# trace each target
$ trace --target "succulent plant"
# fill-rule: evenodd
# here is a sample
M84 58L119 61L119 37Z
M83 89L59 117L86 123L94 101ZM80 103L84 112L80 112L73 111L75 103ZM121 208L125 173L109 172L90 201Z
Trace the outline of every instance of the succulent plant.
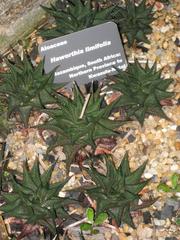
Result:
M5 140L12 127L11 125L12 125L10 121L8 121L7 116L7 106L6 101L4 101L2 96L0 96L1 100L0 101L0 137Z
M114 8L113 6L103 9L102 9L98 3L96 3L94 8L92 5L91 0L86 1L80 0L67 0L64 7L58 7L58 5L63 5L59 3L62 1L56 1L56 5L51 5L50 7L42 6L43 9L49 14L55 18L56 26L50 29L43 29L40 31L40 35L45 38L49 39L61 36L68 34L100 24L110 20L111 18L111 13Z
M87 171L95 185L86 189L87 193L92 199L96 201L96 211L97 215L103 212L107 212L109 216L116 221L117 224L125 223L134 228L134 224L131 216L131 212L136 204L140 197L139 192L145 187L149 180L147 181L142 181L141 178L145 168L146 162L137 169L135 171L131 172L129 165L128 154L126 153L119 167L116 168L111 158L105 158L106 162L107 171L106 176L98 172L94 166L91 166Z
M124 123L123 121L113 121L108 118L110 114L114 104L106 105L102 106L103 100L105 98L99 95L100 89L95 92L92 90L89 96L90 96L89 100L87 103L84 97L80 90L75 83L73 89L74 94L74 98L73 100L62 95L57 98L57 102L60 108L46 111L52 119L45 124L38 127L42 128L47 129L57 132L56 137L54 143L50 149L54 148L56 146L61 145L63 146L66 157L67 171L71 163L74 159L76 152L82 148L87 145L95 146L95 139L102 138L118 134L115 129ZM83 107L84 108L84 112L82 116ZM86 106L85 101L87 104Z
M146 35L152 33L152 29L150 25L154 20L153 13L153 6L147 6L146 4L146 0L142 0L142 2L138 5L136 5L134 0L126 0L124 9L123 7L116 7L115 11L113 13L114 18L119 27L120 32L126 36L128 41L128 46L131 47L135 42L142 42L149 43L149 41Z
M30 171L26 163L23 172L23 179L20 183L14 176L12 179L12 185L13 191L8 193L4 193L2 194L5 201L5 204L0 207L0 210L4 212L6 215L15 217L19 219L24 219L28 223L33 225L37 224L48 227L52 233L56 234L56 228L55 221L57 217L61 218L61 220L65 219L69 216L65 208L69 204L73 203L73 200L66 198L62 198L58 196L60 191L67 182L67 179L63 182L58 182L51 185L50 181L53 170L53 165L46 171L42 174L40 174L39 164L37 160Z
M91 234L95 234L99 233L99 230L95 228L98 227L100 225L102 225L108 218L108 217L107 213L101 212L103 213L100 213L97 217L94 210L95 209L89 208L88 208L86 212L86 214L87 222L82 223L80 226L81 232L86 231L90 231Z
M171 186L170 186L165 183L160 183L157 188L160 191L175 193L176 194L178 192L180 192L180 174L176 173L175 173L171 176L170 183L171 181Z
M135 62L129 64L127 70L123 72L117 69L119 73L113 80L115 82L110 87L114 90L120 91L122 94L117 102L116 107L124 106L127 114L127 118L135 116L142 126L143 125L145 117L150 114L159 116L163 118L167 118L167 117L162 109L161 102L164 98L165 99L169 98L173 96L173 92L168 92L166 91L169 85L172 83L173 79L165 79L161 77L162 69L157 71L156 63L151 67L149 67L147 62L144 68L141 66L136 59Z
M19 113L22 122L27 126L29 117L32 110L42 109L46 104L53 103L54 99L51 95L55 92L55 90L61 88L62 84L53 84L54 76L54 71L48 74L44 74L44 60L35 68L31 63L31 61L25 53L22 61L18 55L13 63L9 60L6 61L9 68L8 72L0 74L0 76L5 80L0 83L0 93L7 97L8 111L8 117L13 113Z

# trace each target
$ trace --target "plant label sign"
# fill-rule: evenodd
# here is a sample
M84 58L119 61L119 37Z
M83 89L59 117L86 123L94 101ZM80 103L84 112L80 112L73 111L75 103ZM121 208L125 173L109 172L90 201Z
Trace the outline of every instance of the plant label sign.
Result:
M114 67L116 67L122 70L125 70L127 66L127 63L119 33L118 29L116 24L112 22L108 22L103 24L63 36L45 42L39 46L39 50L41 57L45 58L45 72L48 73L56 67L55 76L55 83L60 83L76 81L78 84L82 84L90 82L96 80L100 80L109 75L118 74Z

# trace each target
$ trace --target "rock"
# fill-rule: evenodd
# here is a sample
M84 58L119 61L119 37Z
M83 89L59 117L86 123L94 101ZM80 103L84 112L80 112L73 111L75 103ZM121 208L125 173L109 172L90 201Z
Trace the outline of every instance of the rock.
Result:
M170 205L165 204L165 205L162 210L161 213L161 219L163 219L172 218L174 209L174 207Z
M180 62L178 62L175 67L175 73L177 73L180 69Z
M178 38L176 38L175 42L174 42L176 46L180 47L180 39Z
M176 192L178 193L175 193L175 196L179 198L180 198L180 192Z
M180 139L180 126L177 126L176 131L176 138L179 139Z
M143 219L145 224L150 224L151 222L151 217L152 217L149 211L145 211L147 212L143 212Z
M143 45L139 45L136 47L142 50L142 52L148 52L149 49L143 46Z
M166 25L164 26L159 30L163 33L165 33L170 30L170 26L168 25Z
M171 226L171 222L168 217L166 220L165 228L169 228Z
M154 220L154 224L157 226L164 226L166 222L164 221L166 220L160 220L155 218Z
M139 225L137 229L137 233L138 237L139 240L151 239L153 233L153 229L149 227L144 227L140 225Z
M171 171L175 171L179 170L179 165L177 164L173 164L170 168ZM180 141L179 144L180 146ZM176 147L177 149L177 144ZM178 143L177 141L176 143ZM180 148L179 147L179 149L180 149Z
M111 240L119 240L119 237L115 234L113 234L111 238Z
M119 135L122 139L126 136L127 132L123 131L121 131L120 130Z
M167 49L168 47L168 42L166 41L164 41L162 45L163 47L163 49Z
M161 211L155 211L153 215L154 215L155 218L160 219L161 219Z
M72 164L70 168L70 172L73 174L79 174L80 172L79 166L74 164Z
M155 53L156 53L157 56L160 56L162 53L162 49L157 49Z
M127 236L129 237L126 239L130 240L134 240L135 239L131 236Z
M44 155L45 158L46 156L46 158L50 163L54 163L55 161L55 157L51 154L47 155Z
M156 3L155 1L155 5L154 8L158 11L162 11L160 10L164 9L164 4L162 2L158 1Z
M173 198L168 198L166 202L167 205L172 206L173 206L175 212L176 211L180 208L180 200L172 199Z
M131 134L128 136L128 140L130 144L131 143L135 141L136 139L136 137Z

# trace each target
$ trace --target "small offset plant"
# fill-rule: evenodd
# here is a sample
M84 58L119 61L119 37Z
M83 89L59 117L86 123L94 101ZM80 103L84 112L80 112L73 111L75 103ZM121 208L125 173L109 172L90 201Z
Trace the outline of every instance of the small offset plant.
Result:
M8 68L9 66L9 71L5 73L1 73L0 76L3 80L0 84L0 93L4 95L7 99L8 109L8 117L13 113L18 113L22 122L27 128L30 114L33 110L39 110L44 108L46 104L53 103L55 99L51 95L58 89L63 86L60 84L53 84L54 78L54 71L48 74L45 74L44 69L44 60L36 67L33 66L28 56L24 53L24 58L22 61L19 56L16 56L14 63L9 60L6 61Z
M40 174L39 164L37 160L31 170L29 170L27 164L24 168L23 173L23 181L18 181L14 176L12 179L12 187L13 191L8 193L3 193L2 195L6 203L0 207L0 210L4 212L8 216L15 217L18 219L24 219L28 223L34 225L38 224L46 227L54 234L56 234L56 224L55 219L59 218L63 220L69 217L66 208L69 204L73 203L74 201L68 198L62 198L58 196L59 192L64 186L67 183L68 179L62 182L51 184L50 181L53 170L53 165L46 171L42 174Z
M152 33L152 28L150 25L154 20L153 6L147 6L146 4L146 0L142 0L142 2L138 5L136 5L134 0L126 0L124 9L123 7L116 7L115 11L113 13L114 18L116 23L118 24L120 32L126 36L128 41L128 46L130 47L134 45L134 43L145 42L145 43L149 43L149 41L147 37L147 35Z
M103 224L108 218L108 214L104 212L100 213L97 217L95 214L95 212L92 208L88 208L86 212L87 222L81 224L80 227L80 228L82 232L85 231L90 231L91 234L95 234L99 233L98 229L96 229L97 226L98 228L98 226Z
M165 183L161 183L158 185L158 189L160 192L160 190L164 192L168 192L175 193L180 192L180 174L174 173L171 177L171 186L169 186Z
M127 118L135 117L139 121L141 125L143 125L145 117L151 114L156 115L168 119L168 118L162 109L161 101L172 97L174 93L166 91L169 86L173 81L173 79L165 79L161 77L162 69L157 71L156 63L151 67L149 67L147 62L144 68L141 66L137 60L133 63L129 63L128 68L124 72L117 69L118 75L113 78L114 84L111 85L111 88L114 90L120 91L122 94L117 102L116 107L124 107L127 114Z
M45 38L49 39L61 36L68 34L94 26L108 21L111 20L111 13L114 8L113 6L103 9L102 9L98 3L98 1L93 8L92 1L90 0L85 1L81 0L67 0L64 8L57 7L59 1L56 1L56 5L51 5L50 7L42 6L43 9L51 16L55 18L56 26L50 29L43 29L40 31L40 35Z
M50 150L59 145L63 146L64 153L66 154L66 165L68 170L71 164L75 157L75 154L86 145L90 145L95 148L95 139L102 138L119 134L114 130L124 123L123 121L113 121L108 118L113 108L113 104L101 106L104 100L104 97L100 96L100 88L95 93L92 88L89 100L86 102L85 98L76 84L74 84L73 91L74 95L74 99L70 99L60 94L57 98L57 103L59 107L56 109L48 110L46 111L51 118L48 122L38 127L56 132L56 137L55 137L52 145L49 150Z
M170 186L165 183L160 183L157 188L160 192L161 191L169 193L173 193L175 195L172 197L176 197L175 193L176 195L176 193L180 193L180 174L174 173L171 177L171 186ZM180 225L180 215L178 215L175 221L177 225Z
M106 163L107 171L106 176L98 172L95 167L92 166L89 170L88 168L87 171L95 185L90 188L86 190L91 199L96 200L96 209L97 217L101 212L106 212L111 218L115 220L118 225L125 223L129 225L134 228L135 227L131 216L131 212L137 203L140 198L139 194L149 181L143 181L141 180L146 164L146 162L139 167L139 168L132 172L131 171L129 166L129 162L127 153L126 153L119 167L116 168L111 158L106 158Z

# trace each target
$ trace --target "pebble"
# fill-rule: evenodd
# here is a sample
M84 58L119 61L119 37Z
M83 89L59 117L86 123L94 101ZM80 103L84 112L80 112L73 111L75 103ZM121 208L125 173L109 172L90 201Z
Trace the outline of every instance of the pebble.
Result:
M161 49L157 49L156 51L156 55L159 56L162 54L162 50Z
M165 205L162 210L161 213L161 219L165 219L170 218L168 219L172 218L174 209L174 207L170 205L165 204Z
M176 46L180 47L180 39L178 38L176 38L175 41Z
M135 240L132 236L128 236L127 239L128 240Z
M159 210L160 211L156 210L153 215L155 215L153 216L157 219L161 219L161 211Z
M135 136L131 134L131 135L128 136L128 140L130 144L131 143L135 141L136 139L136 137Z
M147 179L151 179L153 176L153 174L149 172L148 172L144 174L144 177Z
M164 43L163 41L162 47L163 45L163 49L167 49L168 47L168 42L166 40Z
M171 27L168 25L163 26L160 30L160 32L165 33L170 30Z
M173 198L169 198L166 200L166 204L170 206L173 206L175 212L176 211L180 208L180 200L172 199Z
M176 197L180 198L180 192L176 192L175 195Z
M145 224L151 224L152 221L151 220L152 217L149 211L145 211L147 212L143 212L143 219Z
M165 225L166 221L164 220L162 220L154 218L154 224L157 226L161 226Z
M169 218L167 218L166 221L165 227L168 228L171 226L171 220L170 222Z
M178 231L177 230L175 225L171 225L170 227L170 231L174 232Z
M177 126L176 131L176 138L179 139L180 139L180 126Z
M177 164L173 164L170 168L171 171L177 171L179 169L179 165Z
M119 237L117 235L113 234L110 239L113 240L119 240ZM107 240L109 240L108 238Z
M142 240L147 239L151 239L153 233L153 229L149 227L142 227L142 225L139 225L137 229L137 234L139 238L138 239Z

